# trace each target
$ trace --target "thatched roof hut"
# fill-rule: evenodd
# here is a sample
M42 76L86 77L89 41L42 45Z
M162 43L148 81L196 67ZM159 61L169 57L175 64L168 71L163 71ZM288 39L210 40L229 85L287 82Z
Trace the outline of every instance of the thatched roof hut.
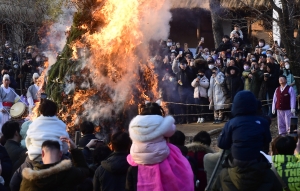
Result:
M221 0L221 6L225 8L237 9L241 9L247 7L270 7L270 3L268 1L264 0ZM209 0L184 0L186 1L178 0L170 0L172 8L186 8L190 9L195 8L202 8L209 9Z

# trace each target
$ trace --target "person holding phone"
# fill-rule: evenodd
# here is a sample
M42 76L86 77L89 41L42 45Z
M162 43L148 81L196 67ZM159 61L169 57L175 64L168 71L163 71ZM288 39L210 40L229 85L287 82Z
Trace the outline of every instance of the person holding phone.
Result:
M280 86L276 89L273 98L272 108L272 112L274 115L276 110L277 110L277 114L278 130L280 135L286 135L289 130L290 126L290 119L294 114L295 116L296 100L296 95L293 88L291 86L287 85L287 80L286 76L282 75L279 78L279 82Z

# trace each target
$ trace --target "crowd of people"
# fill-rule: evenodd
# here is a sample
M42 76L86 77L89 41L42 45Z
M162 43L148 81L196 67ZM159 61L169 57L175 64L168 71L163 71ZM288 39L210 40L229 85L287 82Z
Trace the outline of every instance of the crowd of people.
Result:
M282 191L285 187L291 190L299 190L300 182L298 171L300 162L298 158L300 132L294 132L288 136L280 135L272 140L268 120L260 114L257 99L251 91L240 91L235 96L231 110L233 118L226 123L218 139L219 152L215 152L211 146L212 140L209 134L205 131L201 131L195 135L191 143L186 144L184 132L176 130L175 120L171 115L166 116L162 107L157 103L147 103L141 107L141 113L131 120L128 131L120 131L112 132L108 139L101 139L101 135L95 132L95 125L91 122L85 121L80 124L81 137L76 144L70 138L65 125L57 116L57 104L47 99L41 101L39 108L40 116L32 121L21 124L14 121L8 121L3 125L0 149L0 190L9 190L13 191L26 190L46 190L123 191L147 191L151 190L168 191L202 191L206 189L217 191L251 190L272 191Z
M163 100L167 102L170 114L175 115L177 123L186 123L193 122L202 123L207 119L211 118L210 114L213 110L213 123L219 123L226 121L230 118L230 108L235 96L239 91L246 90L251 91L262 104L262 110L265 115L272 117L272 102L275 90L279 85L278 79L280 75L284 75L287 81L287 85L292 87L297 98L298 94L295 79L290 69L290 64L284 48L280 48L276 40L272 46L266 43L264 39L260 39L254 50L245 45L242 32L237 24L233 30L230 35L224 35L217 49L211 50L207 49L203 38L200 40L195 53L190 50L186 42L182 48L179 42L175 43L170 39L160 42L159 47L152 48L153 56L152 60L159 76L159 86L161 89Z

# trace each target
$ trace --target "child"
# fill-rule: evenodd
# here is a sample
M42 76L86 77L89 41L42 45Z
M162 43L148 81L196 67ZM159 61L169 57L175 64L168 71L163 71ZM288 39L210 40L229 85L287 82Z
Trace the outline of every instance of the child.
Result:
M132 119L129 126L129 133L132 140L132 145L127 160L131 166L128 171L126 185L126 190L133 190L146 191L150 190L163 191L171 190L174 191L187 191L194 190L193 179L193 173L190 165L186 158L182 155L180 150L174 145L167 143L165 137L169 137L173 135L176 129L174 124L175 120L172 116L168 116L164 117L164 110L156 103L148 103L142 107L141 114Z

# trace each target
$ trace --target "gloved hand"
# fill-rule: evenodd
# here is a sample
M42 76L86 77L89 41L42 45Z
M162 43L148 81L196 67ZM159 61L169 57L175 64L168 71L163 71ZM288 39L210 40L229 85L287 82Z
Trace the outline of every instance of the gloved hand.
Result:
M295 113L295 109L291 109L291 113L295 114L293 113Z
M272 114L275 114L275 110L274 111L273 109Z

